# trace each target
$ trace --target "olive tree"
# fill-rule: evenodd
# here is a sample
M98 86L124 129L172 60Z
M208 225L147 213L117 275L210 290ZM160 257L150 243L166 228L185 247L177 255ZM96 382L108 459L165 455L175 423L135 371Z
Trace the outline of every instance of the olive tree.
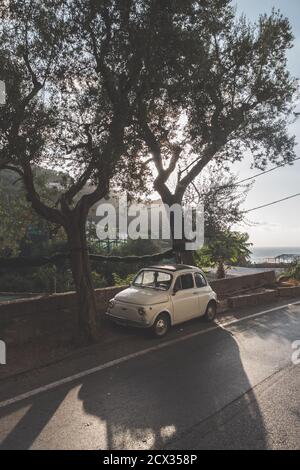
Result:
M1 107L0 126L1 131L0 168L15 171L21 178L28 200L39 216L64 228L67 237L72 271L78 299L78 320L80 331L85 337L95 339L99 336L96 321L96 305L86 241L86 223L89 209L109 192L110 181L121 163L124 154L127 158L131 151L130 136L130 125L133 91L139 76L141 65L136 49L131 53L132 41L125 41L130 23L137 32L141 29L137 11L132 20L123 12L123 3L108 2L48 0L44 2L29 0L22 2L11 0L8 9L1 11L0 39L1 43L1 79L5 82L7 94L5 106ZM59 186L60 194L56 201L48 202L38 191L35 175L39 166L56 170L62 170L64 174ZM132 172L136 171L134 163L134 153L131 163Z
M173 15L185 8L180 6L181 2L162 2L142 0L73 0L46 0L42 2L35 0L11 0L7 8L1 8L0 41L1 80L5 82L7 91L6 102L0 111L0 169L8 169L17 173L21 179L29 202L39 216L65 229L78 303L78 322L82 335L92 339L97 339L96 305L86 239L86 223L89 210L95 203L108 194L111 182L120 172L133 188L142 189L147 171L144 161L138 157L146 150L143 141L138 135L133 118L142 87L148 43L155 42L157 48L162 47L162 56L172 54L174 43L168 40L168 33L174 30L178 33L177 24L173 22ZM63 171L63 176L59 184L59 195L56 200L49 202L39 191L36 182L36 172L39 167ZM192 2L182 2L189 7Z
M190 10L173 14L173 22L177 28L168 35L175 45L178 37L182 38L179 49L175 47L172 55L164 55L155 41L149 41L136 114L136 125L151 155L150 165L154 172L153 186L166 204L182 203L187 190L211 161L226 169L231 163L241 160L246 153L251 152L253 166L263 170L269 162L280 164L292 162L295 157L294 147L296 139L288 134L288 124L297 89L297 82L288 73L286 53L292 45L293 37L289 21L278 12L260 16L255 24L250 24L245 17L236 18L234 8L230 0L213 0L209 2L200 0L192 2ZM174 248L191 262L190 253L184 253L183 242L174 240Z

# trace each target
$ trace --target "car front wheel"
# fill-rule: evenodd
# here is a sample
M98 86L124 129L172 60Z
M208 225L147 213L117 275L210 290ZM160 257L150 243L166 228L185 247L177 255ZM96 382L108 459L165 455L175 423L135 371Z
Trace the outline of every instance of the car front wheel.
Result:
M159 338L165 336L167 333L170 327L170 320L168 315L164 313L158 315L152 327L152 332L154 336Z
M217 307L216 302L212 301L210 301L207 306L207 308L204 317L205 320L211 322L213 321L216 315L217 311Z

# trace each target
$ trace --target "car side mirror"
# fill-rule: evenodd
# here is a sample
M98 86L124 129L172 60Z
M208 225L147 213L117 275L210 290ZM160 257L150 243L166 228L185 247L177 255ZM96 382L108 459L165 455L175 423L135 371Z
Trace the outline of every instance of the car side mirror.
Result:
M174 287L173 290L172 295L176 295L177 291L178 293L178 288Z

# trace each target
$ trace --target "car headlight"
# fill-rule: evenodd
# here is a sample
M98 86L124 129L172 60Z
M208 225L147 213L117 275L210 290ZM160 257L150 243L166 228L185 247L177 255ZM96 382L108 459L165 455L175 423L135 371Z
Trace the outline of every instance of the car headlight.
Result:
M113 308L115 303L116 302L112 299L113 300L110 300L108 304L109 308Z
M146 313L146 311L144 307L139 307L138 310L139 315L144 316Z

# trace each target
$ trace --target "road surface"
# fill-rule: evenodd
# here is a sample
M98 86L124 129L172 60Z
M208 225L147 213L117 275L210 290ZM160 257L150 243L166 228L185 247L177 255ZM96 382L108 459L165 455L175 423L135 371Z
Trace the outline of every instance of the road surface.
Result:
M166 345L156 341L147 344L148 351L118 360L84 376L70 377L66 383L59 382L51 387L31 390L27 388L28 395L27 399L13 398L25 391L22 378L11 381L10 390L6 387L6 402L0 395L0 449L241 449L300 449L300 366L292 363L292 343L300 338L300 305L291 305L260 314L258 309L243 319L211 328L194 322L188 335L173 340L171 334ZM43 386L53 381L53 370L50 377L46 367L43 371ZM67 366L64 373L67 377L70 372ZM7 402L7 398L12 398L12 402Z

